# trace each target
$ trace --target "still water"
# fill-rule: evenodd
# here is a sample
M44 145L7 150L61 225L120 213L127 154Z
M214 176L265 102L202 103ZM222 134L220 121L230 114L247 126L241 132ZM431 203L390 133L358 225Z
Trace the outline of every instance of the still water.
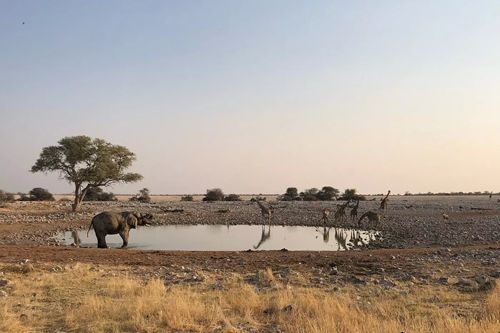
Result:
M204 251L241 251L250 249L255 250L279 250L285 248L289 250L346 250L355 245L366 244L376 236L376 232L337 228L281 226L273 226L269 227L240 225L235 226L217 225L168 225L170 226L140 227L130 232L128 249ZM97 247L97 242L94 231L92 229L87 237L87 231L79 231L78 235L81 241L80 247ZM110 248L121 247L122 241L119 235L109 235L105 238ZM64 244L69 245L75 242L71 232L67 232L58 236Z

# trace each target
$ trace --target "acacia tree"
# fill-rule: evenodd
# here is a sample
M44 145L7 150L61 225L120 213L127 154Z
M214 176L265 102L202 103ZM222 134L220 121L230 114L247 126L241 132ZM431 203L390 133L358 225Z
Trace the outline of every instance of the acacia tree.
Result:
M75 198L72 207L72 211L77 211L87 191L93 187L104 187L119 183L127 183L136 182L142 179L142 175L135 173L125 173L125 170L132 165L136 158L134 153L130 152L126 147L112 144L97 138L93 139L87 136L74 136L60 139L57 146L51 146L43 148L39 158L33 166L30 171L34 173L39 172L59 172L59 178L67 181L75 187Z

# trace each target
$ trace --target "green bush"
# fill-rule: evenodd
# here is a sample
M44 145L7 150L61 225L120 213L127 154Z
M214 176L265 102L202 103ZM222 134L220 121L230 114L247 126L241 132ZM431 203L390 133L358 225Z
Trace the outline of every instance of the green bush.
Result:
M365 201L366 199L366 197L362 195L360 195L356 193L358 191L355 189L345 189L344 193L343 194L339 199L340 200L346 201L349 200L356 200Z
M321 191L320 191L316 194L316 198L321 201L329 201L333 200L337 198L339 194L339 190L330 186L324 186Z
M307 189L300 193L300 197L305 201L314 201L318 200L317 197L317 195L319 191L317 188L310 188L312 189Z
M117 201L117 199L113 193L109 192L109 193L105 192L99 187L91 187L87 192L84 197L83 201Z
M207 202L214 201L223 201L225 198L225 196L223 192L220 188L216 188L212 189L207 189L207 192L204 198L203 197L203 201L209 201Z
M288 189L287 187L286 193L280 196L278 199L282 201L290 201L297 200L301 200L303 199L299 196L298 191L296 187L289 187Z
M34 188L29 192L30 196L29 201L55 201L55 199L51 193L46 189L40 188Z
M193 196L191 195L184 195L186 196L181 196L181 201L185 201L190 202L194 201Z

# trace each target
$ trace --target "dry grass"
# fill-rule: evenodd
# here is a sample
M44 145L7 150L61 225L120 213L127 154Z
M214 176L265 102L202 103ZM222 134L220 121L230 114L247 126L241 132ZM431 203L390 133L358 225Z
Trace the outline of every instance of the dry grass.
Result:
M308 288L290 288L282 285L273 275L271 271L261 272L259 279L269 288L258 291L255 286L247 283L238 274L222 283L223 290L213 290L211 284L216 280L209 276L206 282L194 285L183 284L165 287L161 280L141 281L128 276L128 269L112 268L119 276L108 270L89 271L89 265L76 264L60 272L50 272L39 267L26 269L18 265L0 265L0 270L11 283L0 289L6 291L9 295L0 299L0 332L158 332L181 331L208 332L236 332L254 330L273 333L277 328L283 332L337 332L341 333L368 332L459 332L498 332L500 325L500 286L487 294L462 293L442 286L405 286L408 295L401 295L399 290L381 290L376 296L368 286L358 288L346 287L337 292ZM436 294L439 298L434 304L428 300ZM291 311L284 310L291 305Z

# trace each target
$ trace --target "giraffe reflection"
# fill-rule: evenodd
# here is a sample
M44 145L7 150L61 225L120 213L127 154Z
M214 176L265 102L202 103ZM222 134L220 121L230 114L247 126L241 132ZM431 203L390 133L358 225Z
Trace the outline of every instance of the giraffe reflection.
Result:
M334 236L338 246L337 250L347 250L347 233L344 229L336 228L335 227L335 231Z
M266 226L265 222L263 223L262 228L261 238L259 242L256 246L252 246L255 248L253 249L258 249L263 243L270 239L271 235L271 220L273 213L273 211L271 207L267 207L263 205L260 201L254 198L250 200L256 202L261 210L262 217L267 218L268 220L268 229L266 233Z
M329 235L331 227L328 227L324 226L322 231L316 228L316 231L320 233L322 236L324 242L327 243L329 242ZM317 235L316 238L318 237Z
M269 224L268 229L266 233L266 224L262 225L262 231L261 238L258 244L253 246L255 248L253 249L258 249L263 243L270 239L271 235L271 227Z

